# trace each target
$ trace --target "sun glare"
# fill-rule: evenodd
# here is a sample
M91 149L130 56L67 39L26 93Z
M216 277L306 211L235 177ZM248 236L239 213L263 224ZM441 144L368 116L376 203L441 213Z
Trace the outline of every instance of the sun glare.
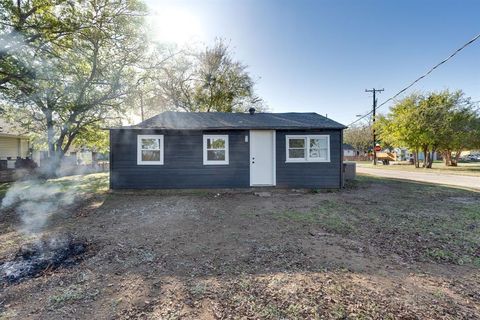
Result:
M188 42L199 41L203 40L203 31L201 23L197 16L181 8L152 8L150 18L150 23L154 39L158 41L175 43L180 44L184 44Z

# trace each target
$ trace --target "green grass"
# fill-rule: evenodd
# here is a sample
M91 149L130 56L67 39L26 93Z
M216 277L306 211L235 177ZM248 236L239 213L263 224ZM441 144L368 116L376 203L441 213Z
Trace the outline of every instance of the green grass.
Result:
M480 163L459 163L457 167L448 167L443 164L443 162L439 161L434 162L431 169L421 168L416 168L412 165L385 165L379 164L375 166L370 162L360 161L356 162L359 167L363 167L379 169L393 170L413 172L433 172L451 174L461 175L476 176L480 176Z
M47 184L60 186L64 190L68 190L72 188L79 192L84 193L103 193L109 191L109 186L108 173L95 173L91 174L83 175L78 175L63 177L55 179L51 179L46 182Z
M447 250L436 248L432 249L427 249L426 254L435 260L440 261L448 262L453 261L457 260L456 259L455 255L451 252Z
M62 190L66 190L72 188L74 188L79 191L83 192L100 193L108 191L109 187L109 177L108 173L93 173L93 174L69 176L47 180L42 182L47 186L60 186ZM8 183L0 183L0 197L5 195L8 189L15 183L10 182ZM23 184L25 188L28 188L32 181L27 180L25 181L17 182L17 184ZM38 183L37 179L32 182Z
M351 217L341 213L347 213L351 208L341 203L328 200L325 200L318 206L308 211L299 211L291 210L282 212L276 216L281 219L287 220L293 222L305 224L317 224L322 226L326 231L342 234L346 234L352 231L352 224Z
M355 222L353 216L348 214L352 209L351 207L341 202L328 200L325 200L316 208L314 210L319 217L319 224L323 226L323 228L330 232L333 232L341 234L346 234L351 233Z
M275 217L286 220L293 224L315 226L319 227L329 232L334 233L380 247L387 251L421 260L425 259L458 264L472 264L480 266L480 193L476 192L434 185L367 176L358 176L357 180L338 193L311 195L319 198L318 205L310 209L292 210L274 214Z
M95 300L96 296L100 293L99 290L90 290L81 287L77 285L73 285L61 290L56 294L49 297L49 301L50 305L55 306L75 301L84 300Z
M46 200L52 197L57 197L66 201L75 198L94 194L98 195L105 194L109 189L109 181L107 173L95 173L84 175L68 176L54 179L44 180L27 180L0 184L0 202L5 196L10 188L14 188L16 195L22 194L25 195L34 195L35 199L40 200ZM13 201L19 201L17 199Z

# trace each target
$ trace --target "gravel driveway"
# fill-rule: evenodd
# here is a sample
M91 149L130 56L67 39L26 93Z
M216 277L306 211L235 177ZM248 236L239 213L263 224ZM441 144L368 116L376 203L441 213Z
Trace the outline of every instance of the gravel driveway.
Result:
M398 171L385 169L369 168L357 166L356 170L359 173L377 176L397 179L410 180L437 184L442 185L449 185L480 190L480 177L472 176L463 176L450 174L423 172L419 168L419 172L414 172Z

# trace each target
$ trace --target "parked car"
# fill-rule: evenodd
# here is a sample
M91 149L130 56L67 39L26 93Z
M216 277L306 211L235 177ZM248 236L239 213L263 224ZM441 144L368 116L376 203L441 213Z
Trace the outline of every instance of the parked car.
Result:
M459 159L462 161L467 162L475 162L480 161L480 154L471 154L469 155L463 156Z

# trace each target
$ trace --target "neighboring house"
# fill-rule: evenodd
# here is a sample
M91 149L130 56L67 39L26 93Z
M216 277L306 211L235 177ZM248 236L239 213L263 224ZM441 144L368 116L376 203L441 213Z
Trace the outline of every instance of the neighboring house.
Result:
M0 119L0 160L7 160L7 167L11 169L15 168L15 161L18 157L25 158L30 155L30 147L29 138L14 127L8 124L2 119Z
M432 155L433 159L433 161L439 160L439 158L440 158L438 153L436 152L435 151ZM423 152L419 152L418 157L420 161L423 161L425 157Z
M346 157L353 157L357 155L356 150L349 144L345 144L344 142L343 147L343 156Z
M392 150L388 150L395 154L396 158L395 161L408 161L411 157L412 156L408 149L409 148L393 148Z
M371 159L368 152L364 151L360 151L354 148L352 145L343 143L343 157L345 161L365 161L372 160L373 158Z
M125 188L242 188L253 186L270 186L300 188L340 188L342 184L342 137L345 126L315 113L258 113L252 108L249 113L218 113L164 112L137 125L110 129L110 187L114 189Z
M392 150L387 149L387 152L392 152L396 155L395 161L407 161L412 158L413 158L413 153L407 148L395 148ZM440 158L438 153L434 151L433 156L433 160L435 161L439 159ZM424 160L424 156L423 152L420 151L418 155L419 160L422 161Z

